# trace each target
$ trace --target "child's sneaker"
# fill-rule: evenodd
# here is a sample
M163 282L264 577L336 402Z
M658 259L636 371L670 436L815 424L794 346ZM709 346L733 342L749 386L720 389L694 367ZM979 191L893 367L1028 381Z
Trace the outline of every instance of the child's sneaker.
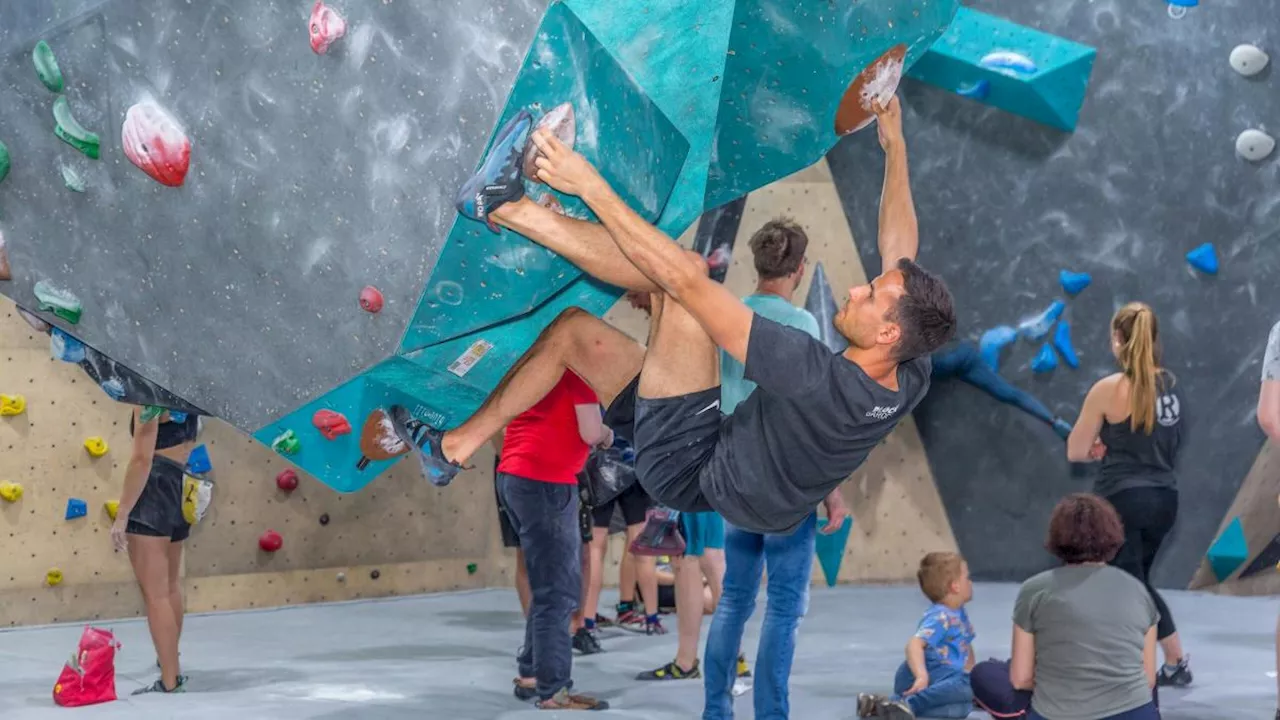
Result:
M745 656L742 654L738 654L736 670L737 672L737 677L742 678L747 678L751 677L751 672Z

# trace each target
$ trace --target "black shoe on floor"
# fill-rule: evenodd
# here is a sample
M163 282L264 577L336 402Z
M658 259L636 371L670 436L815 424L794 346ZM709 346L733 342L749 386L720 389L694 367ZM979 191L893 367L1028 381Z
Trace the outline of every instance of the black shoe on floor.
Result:
M1181 659L1172 669L1166 664L1162 666L1157 676L1157 684L1162 687L1187 687L1193 682L1193 675L1189 668L1189 656Z
M638 674L635 679L643 681L697 679L702 677L699 663L695 661L693 668L687 671L681 668L676 662L674 661L650 671L646 671Z
M573 637L572 643L573 649L584 655L589 655L603 652L603 648L594 633L584 627L577 630Z

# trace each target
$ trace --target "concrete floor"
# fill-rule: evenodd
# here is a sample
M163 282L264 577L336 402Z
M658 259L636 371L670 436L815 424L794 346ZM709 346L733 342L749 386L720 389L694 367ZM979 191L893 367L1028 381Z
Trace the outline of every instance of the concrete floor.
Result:
M183 644L184 670L191 678L187 695L129 697L130 691L155 678L154 657L144 621L107 622L124 646L117 660L118 702L74 710L75 718L290 719L361 720L409 718L505 719L549 717L510 696L514 652L522 637L522 622L512 590L490 591L189 617ZM813 591L810 614L802 626L792 681L792 717L805 720L854 718L853 699L858 690L884 691L924 603L915 587L843 587ZM1275 706L1274 653L1275 602L1266 598L1232 598L1186 593L1167 594L1193 661L1196 681L1191 689L1162 693L1164 720L1270 718ZM649 637L613 630L603 638L607 653L575 660L576 687L608 699L615 709L603 717L665 719L698 717L702 706L701 682L637 683L632 676L673 658L676 636ZM51 704L51 687L82 631L79 625L0 631L0 716L9 720L69 717L68 712ZM976 645L979 658L1007 655L1015 585L978 585L970 613L978 634ZM749 693L737 700L738 718L752 718ZM747 653L754 653L760 613L748 630Z

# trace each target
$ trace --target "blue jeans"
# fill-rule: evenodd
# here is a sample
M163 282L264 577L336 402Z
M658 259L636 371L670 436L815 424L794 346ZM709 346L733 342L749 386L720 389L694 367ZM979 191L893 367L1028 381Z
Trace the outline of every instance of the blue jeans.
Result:
M914 675L909 666L904 662L896 673L894 684L895 699L904 699L918 718L967 718L974 708L973 695L968 674L950 667L937 667L929 668L929 685L925 690L905 698L900 696L914 684Z
M539 698L547 699L571 684L572 658L572 639L568 632L570 617L579 604L582 580L581 561L582 541L578 518L578 485L545 483L501 472L498 476L499 492L523 551L532 594L524 641L517 657L519 676L536 678Z
M726 564L723 594L714 616L704 652L705 692L704 720L726 720L733 717L732 687L736 678L736 662L746 622L754 610L765 564L768 568L767 607L756 658L753 698L756 720L787 719L789 712L788 684L798 628L807 608L813 558L817 516L814 512L791 535L764 535L744 531L726 524L725 550Z

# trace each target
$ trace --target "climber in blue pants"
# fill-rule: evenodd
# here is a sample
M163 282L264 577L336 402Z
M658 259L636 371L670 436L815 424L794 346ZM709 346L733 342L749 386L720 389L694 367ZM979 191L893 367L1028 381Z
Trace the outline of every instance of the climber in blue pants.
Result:
M1051 426L1064 439L1069 436L1072 426L1070 422L1053 414L1046 406L1033 396L1012 385L984 362L978 349L972 342L962 342L952 348L935 352L932 356L932 379L957 378L989 394L997 400L1014 406Z

